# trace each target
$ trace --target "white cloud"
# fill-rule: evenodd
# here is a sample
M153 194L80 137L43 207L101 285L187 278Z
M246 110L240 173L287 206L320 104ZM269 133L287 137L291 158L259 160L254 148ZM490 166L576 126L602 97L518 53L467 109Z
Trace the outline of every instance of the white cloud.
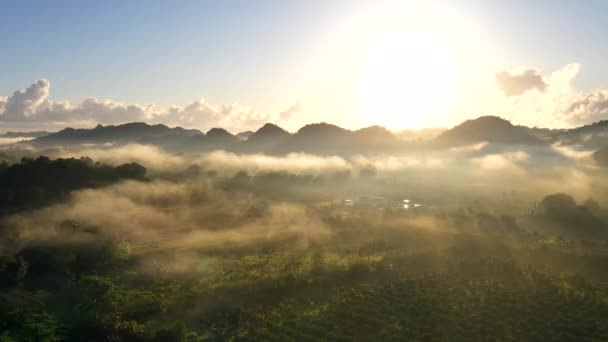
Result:
M508 170L514 171L523 172L520 168L520 164L525 162L529 160L531 156L527 153L522 151L516 151L514 152L508 152L497 154L491 154L487 155L477 158L472 159L473 164L477 165L480 169L485 171Z
M578 75L580 70L580 64L573 63L567 65L562 68L542 77L545 86L543 91L524 91L517 95L502 94L494 97L492 113L508 118L514 123L542 127L569 127L587 124L604 119L608 119L608 90L600 90L591 94L578 90L571 84ZM540 73L533 75L541 77Z
M6 109L6 105L8 98L5 96L0 96L0 113L4 113Z
M256 129L273 119L269 114L264 114L254 111L252 108L238 104L212 104L202 98L184 107L173 106L167 111L163 113L157 113L152 117L152 121L174 125L193 127L203 127L206 129L214 127L220 127L237 132L238 131Z
M26 89L15 91L12 96L7 97L2 103L2 118L8 121L19 121L33 115L38 106L42 104L47 98L49 96L50 82L45 79L40 79Z
M515 96L520 95L527 91L535 89L540 92L544 92L547 86L542 77L536 69L527 69L519 74L513 74L507 71L503 71L495 75L495 79L497 83L506 96Z
M87 98L77 104L72 104L66 101L60 102L49 101L50 82L44 78L36 82L26 89L17 91L10 97L0 97L0 121L15 126L43 127L90 126L97 124L116 124L137 121L142 121L196 128L205 130L215 127L222 127L229 130L238 131L258 128L267 122L284 119L285 115L281 114L281 118L258 112L249 107L238 104L213 104L202 98L184 106L172 106L168 108L162 108L151 104L147 105L137 104L125 104L109 100L101 100L93 97Z
M571 103L567 111L568 115L568 119L571 123L576 124L584 122L591 122L608 119L608 90L601 90L595 93L585 96L576 100Z
M285 126L309 123L310 115L294 117L295 113L301 113L300 103L295 103L281 112L271 114L259 112L250 107L236 103L226 104L214 104L202 98L182 106L159 107L153 104L128 104L89 97L78 103L49 100L51 82L42 78L25 89L16 91L11 96L0 96L0 122L5 129L30 130L44 129L48 130L59 129L66 126L79 127L91 127L97 124L118 124L127 122L140 121L207 130L214 127L221 127L233 132L257 129L269 121ZM456 124L473 116L488 115L498 115L517 124L551 128L568 127L591 123L599 120L608 119L608 89L600 89L591 93L580 91L573 87L572 83L579 73L581 64L572 63L550 73L542 73L534 67L520 67L512 71L504 71L497 74L489 70L483 72L484 77L465 93L450 113L446 114L444 124ZM338 120L335 116L340 116L341 111L327 103L322 111L330 119L344 126L352 126L356 120L351 117ZM350 99L349 105L356 103L356 99Z

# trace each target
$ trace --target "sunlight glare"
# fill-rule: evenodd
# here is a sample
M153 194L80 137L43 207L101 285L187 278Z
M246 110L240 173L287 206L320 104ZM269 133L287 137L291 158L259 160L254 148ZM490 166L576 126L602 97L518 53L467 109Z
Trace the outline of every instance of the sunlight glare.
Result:
M402 31L382 33L371 43L367 54L363 59L360 84L360 97L364 113L368 121L394 129L419 128L431 122L441 120L441 116L449 109L455 95L456 81L456 70L450 55L450 49L435 33L426 31L402 30Z

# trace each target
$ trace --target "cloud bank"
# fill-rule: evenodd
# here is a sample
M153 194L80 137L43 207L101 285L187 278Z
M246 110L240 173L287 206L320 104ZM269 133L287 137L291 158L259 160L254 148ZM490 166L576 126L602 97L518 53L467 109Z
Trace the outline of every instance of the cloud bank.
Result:
M161 242L165 248L180 249L193 246L199 250L253 245L284 241L293 241L297 247L306 248L309 244L329 238L333 234L322 221L302 206L286 203L275 203L262 208L254 215L251 210L260 203L252 203L251 199L230 198L226 193L195 184L163 182L158 180L151 182L137 182L129 181L99 189L87 189L74 192L67 201L27 213L6 217L7 225L20 232L20 245L0 246L0 255L10 254L28 245L58 241L64 244L109 239L119 242L130 242L133 249L141 250Z
M608 89L602 89L592 92L586 92L575 88L572 84L580 72L581 64L571 63L549 74L541 75L539 71L527 68L519 74L505 71L495 75L495 79L499 94L490 98L486 105L487 112L502 116L517 124L542 127L559 128L578 126L608 119Z
M236 132L257 129L268 121L287 126L297 121L308 123L304 115L313 115L302 111L300 101L277 113L262 113L242 104L214 104L202 98L184 106L161 107L154 104L129 104L90 97L74 104L67 101L50 101L51 81L41 78L25 89L15 91L11 96L0 96L0 122L4 127L22 130L57 129L67 127L91 127L97 124L116 124L140 121L207 130L214 127L220 127ZM497 115L523 125L553 128L571 127L608 119L608 89L600 89L590 92L582 91L573 87L572 82L578 76L581 66L577 63L572 63L550 73L541 73L538 68L518 67L514 71L484 72L483 81L462 99L461 103L445 115L446 121L457 125L461 121L478 115ZM353 118L328 104L326 110L333 112L328 120L346 127L352 126ZM352 112L357 110L353 105L357 99L351 99L347 106ZM335 94L327 93L336 101Z
M290 107L284 111L275 115L258 112L249 107L237 103L229 104L213 104L202 98L195 101L185 106L171 106L167 108L162 108L152 104L125 104L109 100L101 100L94 97L90 97L77 104L72 104L67 101L56 102L49 100L51 81L41 78L26 89L16 91L10 96L0 97L0 122L25 127L48 127L61 128L66 126L89 127L98 124L117 124L138 121L196 128L207 130L214 127L222 127L230 130L237 131L256 129L268 122L289 120L293 114L299 112L299 103Z

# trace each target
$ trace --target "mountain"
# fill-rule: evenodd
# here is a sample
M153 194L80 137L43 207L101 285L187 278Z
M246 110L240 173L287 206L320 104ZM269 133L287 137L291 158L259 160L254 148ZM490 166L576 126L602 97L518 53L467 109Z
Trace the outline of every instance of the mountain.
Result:
M206 134L207 137L214 140L219 141L236 141L236 136L233 135L224 129L222 128L211 128Z
M542 139L550 143L558 143L562 145L576 145L587 150L593 150L603 148L604 146L608 146L608 120L603 120L590 124L570 129L542 129L536 128L532 129L533 133Z
M222 128L213 128L205 133L195 129L173 128L163 125L151 125L139 122L106 126L99 125L91 129L79 129L67 128L61 131L36 138L21 144L32 144L38 147L48 147L60 145L103 144L117 145L131 143L151 144L171 152L201 152L221 149L237 153L262 153L279 155L297 152L325 155L355 156L360 155L395 154L413 150L436 149L459 147L485 142L489 143L480 153L505 149L520 149L522 145L532 146L538 150L547 150L550 143L559 142L566 145L582 145L586 143L596 150L608 145L608 120L572 129L554 130L515 126L508 121L496 116L483 116L476 119L466 121L448 130L433 130L423 135L417 135L410 132L394 133L380 126L373 126L352 131L327 123L316 123L305 125L293 134L274 124L268 123L253 132L244 132L234 135Z
M384 145L396 142L398 140L397 136L390 131L383 127L379 126L371 126L357 130L352 133L353 138L366 144L377 145Z
M208 131L204 137L197 137L196 142L193 142L192 148L196 151L207 151L221 149L230 149L230 147L240 141L238 137L221 128L213 128Z
M302 152L323 155L342 154L344 148L348 146L348 137L352 132L341 127L323 122L323 123L308 124L304 126L294 134L284 139L280 145L276 147L274 152L281 154L296 152Z
M395 134L383 127L379 126L372 126L363 128L353 132L349 140L350 147L355 151L361 152L366 154L371 153L401 152L410 147L416 145L413 143L407 143L402 140Z
M269 141L282 139L286 137L291 135L290 133L278 126L270 123L267 123L259 129L256 132L249 136L248 141L251 142L265 142Z
M362 154L381 154L391 152L404 152L408 147L408 145L387 129L379 126L373 126L353 131L349 130L327 123L308 124L292 135L283 132L280 139L281 143L277 147L275 151L279 153L300 152L327 155L335 155L350 156Z
M48 135L51 132L43 131L22 132L13 132L9 131L4 134L0 135L0 137L5 138L36 138Z
M151 125L141 122L134 122L120 125L112 125L106 126L98 125L92 129L76 129L68 127L58 132L39 137L27 143L39 146L66 145L67 144L119 144L139 142L142 143L149 143L172 140L176 138L190 137L202 134L199 130L187 129L179 127L171 128L161 124L155 125Z
M249 136L246 141L242 141L231 149L233 152L246 153L265 153L274 154L279 147L288 141L291 135L291 134L275 124L267 123Z
M529 128L522 126L515 126L506 120L496 116L483 116L476 119L466 121L440 134L434 141L438 146L445 147L454 147L473 144L483 142L487 142L493 144L516 145L537 145L542 144L542 140L533 134Z

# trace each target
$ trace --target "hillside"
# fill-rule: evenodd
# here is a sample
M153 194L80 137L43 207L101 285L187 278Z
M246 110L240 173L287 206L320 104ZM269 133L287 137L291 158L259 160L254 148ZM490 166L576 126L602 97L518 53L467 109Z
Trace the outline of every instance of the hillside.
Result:
M92 129L76 129L68 127L56 133L52 133L45 136L34 139L31 143L38 145L86 144L124 143L135 142L139 142L140 140L155 137L168 137L183 136L187 137L202 134L199 130L185 129L180 127L172 128L161 124L155 125L151 125L141 122L134 122L120 125L112 125L106 126L98 125Z
M558 143L564 145L576 145L586 149L599 149L608 146L608 120L603 120L591 124L569 129L533 129L534 134L538 136L542 139L551 143Z
M91 129L81 129L67 128L60 131L36 138L22 144L32 144L37 147L46 147L66 145L97 144L95 145L138 143L155 145L172 152L200 152L220 149L240 153L255 153L284 154L298 152L326 155L344 155L396 153L423 148L441 149L457 147L486 142L495 147L528 145L545 146L558 142L563 145L574 145L596 150L608 145L608 121L601 121L593 124L571 129L552 130L513 125L508 121L496 116L484 116L476 119L466 121L448 130L432 130L429 134L412 136L412 133L394 133L383 127L373 126L352 131L338 126L326 123L316 123L305 125L293 134L274 124L267 123L254 132L249 131L234 135L222 128L213 128L205 133L195 129L173 128L163 125L151 125L139 122L106 126L99 125Z
M442 133L435 139L435 143L443 147L453 147L483 142L498 144L515 145L536 145L543 142L531 133L529 128L522 126L515 126L508 121L499 117L493 116L483 116L476 119L466 121Z
M20 132L15 132L9 131L4 134L0 135L0 137L5 138L36 138L40 137L45 136L52 133L45 131L40 131Z

